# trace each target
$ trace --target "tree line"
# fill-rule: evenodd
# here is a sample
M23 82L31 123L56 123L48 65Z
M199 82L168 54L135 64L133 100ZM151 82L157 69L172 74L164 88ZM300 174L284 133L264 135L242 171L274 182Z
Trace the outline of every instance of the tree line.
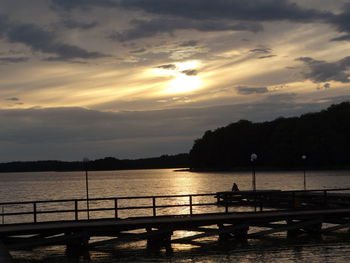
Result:
M333 105L321 112L304 114L299 117L285 118L281 117L272 121L256 123L246 120L241 120L225 127L219 128L213 131L206 131L202 138L196 140L189 154L190 162L190 166L192 170L227 170L238 169L251 166L251 162L250 157L252 153L257 154L256 166L269 169L295 169L305 167L316 169L350 168L350 155L348 151L350 148L350 102L344 102L339 104ZM306 155L305 161L301 156Z
M68 162L52 160L42 161L13 162L4 163L0 163L0 172L31 172L54 171L82 171L86 169L98 171L99 170L113 170L136 169L144 169L167 168L180 168L189 167L188 158L188 154L184 153L185 154L169 155L163 155L159 157L139 159L132 160L126 159L121 160L113 157L106 157L101 159L91 160L87 162L79 161Z

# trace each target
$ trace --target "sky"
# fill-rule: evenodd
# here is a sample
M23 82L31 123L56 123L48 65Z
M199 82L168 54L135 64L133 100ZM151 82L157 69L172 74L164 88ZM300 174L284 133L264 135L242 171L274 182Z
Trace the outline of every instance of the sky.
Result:
M195 140L201 137L206 130L212 130L242 119L254 121L268 121L282 116L287 117L321 110L332 104L350 100L350 0L130 0L0 0L0 162L40 160L81 160L85 157L95 159L109 156L132 159L189 152Z

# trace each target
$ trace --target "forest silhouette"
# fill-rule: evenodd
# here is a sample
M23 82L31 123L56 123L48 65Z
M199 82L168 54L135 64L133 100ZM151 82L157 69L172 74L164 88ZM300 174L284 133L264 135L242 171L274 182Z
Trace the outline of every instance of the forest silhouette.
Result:
M255 166L267 169L293 169L306 167L314 169L327 169L350 168L350 155L348 151L350 148L350 102L345 102L331 106L325 110L317 113L309 113L297 117L285 118L281 117L276 120L258 123L253 123L247 120L241 120L225 127L219 128L213 131L206 131L202 138L196 140L190 152L190 165L192 170L227 170L238 169L251 166L250 155L255 152L258 156ZM305 160L301 157L305 155Z

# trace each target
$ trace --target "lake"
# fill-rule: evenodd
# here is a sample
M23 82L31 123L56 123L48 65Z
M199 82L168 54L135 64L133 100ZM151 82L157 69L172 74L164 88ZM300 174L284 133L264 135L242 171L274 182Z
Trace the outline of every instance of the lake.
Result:
M162 253L155 255L147 253L141 243L115 247L110 246L91 252L91 262L82 259L78 262L102 263L107 262L168 262L177 263L198 262L202 263L237 262L350 262L350 241L343 235L337 238L328 238L322 241L306 238L293 241L269 241L256 243L252 242L246 247L235 247L231 244L219 247L209 242L208 247L202 248L186 245L174 245L174 254L170 257ZM89 172L89 198L133 196L191 194L208 193L230 190L234 181L239 186L240 190L251 190L251 172L217 172L195 173L184 171L175 172L171 169L159 169L155 170L97 171ZM85 177L85 172L43 172L41 173L8 173L0 174L1 189L0 194L0 202L86 198ZM296 190L303 188L303 171L283 172L267 172L257 171L256 176L257 189L273 189ZM307 189L338 188L350 187L350 171L307 171ZM58 263L74 262L64 256L64 247L55 246L48 248L42 248L31 251L13 252L16 262L49 263L53 262Z

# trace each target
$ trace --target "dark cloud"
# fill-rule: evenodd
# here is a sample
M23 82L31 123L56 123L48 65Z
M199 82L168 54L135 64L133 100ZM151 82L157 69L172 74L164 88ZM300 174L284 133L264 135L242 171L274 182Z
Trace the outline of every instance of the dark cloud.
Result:
M264 47L261 47L257 48L249 50L249 52L254 53L261 56L257 57L259 59L263 59L275 57L277 55L271 54L272 50L271 48ZM262 55L262 54L266 54L267 55Z
M265 100L266 102L277 103L287 103L294 104L292 103L298 104L296 103L297 95L296 93L281 93L279 94L273 94L266 97Z
M331 84L329 83L325 83L323 86L323 88L327 89L330 88L331 88Z
M251 49L250 52L255 53L263 53L267 54L271 53L272 49L271 48L267 48L261 47L263 48L259 48Z
M70 29L90 29L95 27L99 24L97 22L85 23L80 22L70 19L66 19L62 21L62 25L67 28Z
M165 0L121 0L120 5L127 8L135 8L143 10L150 13L195 19L204 20L217 19L221 20L225 19L247 21L270 21L281 20L304 21L309 21L314 19L323 17L328 15L328 13L310 9L305 9L287 0L247 0L243 1L239 0L190 0Z
M320 85L315 88L318 90L325 90L331 88L331 84L329 83L325 83L322 85Z
M251 87L243 86L239 86L235 88L238 93L239 94L244 95L257 94L261 94L268 93L269 91L267 87Z
M128 51L131 53L135 54L142 53L143 53L147 50L145 48L141 48L139 49Z
M261 25L257 23L253 22L238 22L207 20L200 20L172 18L155 18L157 19L146 20L142 20L136 19L131 21L132 28L121 32L117 32L111 35L111 39L122 41L128 41L143 38L150 37L158 34L165 33L173 34L175 30L184 30L193 29L204 32L217 31L226 31L230 30L235 31L248 31L257 32L263 29Z
M25 57L1 57L0 59L0 63L18 63L25 62L29 60L29 58Z
M9 42L14 43L20 43L25 45L29 47L34 51L42 52L43 53L55 55L54 59L59 60L67 60L79 58L80 59L92 59L97 58L106 57L106 55L98 52L91 52L76 46L60 42L54 32L42 29L42 28L32 24L17 24L9 22L5 17L0 17L0 35Z
M180 72L188 76L194 76L198 75L198 71L194 69L190 69L188 70L184 70Z
M182 47L193 47L198 45L198 41L192 40L187 41L183 42L179 45Z
M346 4L343 9L343 12L339 14L332 16L329 20L329 22L335 25L339 32L341 32L345 33L344 35L331 39L334 41L339 41L350 40L350 4Z
M53 9L59 9L69 11L73 9L86 9L94 7L106 7L110 8L112 7L116 7L116 1L110 0L49 0Z
M177 69L177 66L174 64L164 64L166 65L161 65L156 68L159 68L169 70L173 70Z
M350 67L350 56L334 62L329 62L318 60L308 57L301 57L296 60L301 61L306 65L306 69L302 73L306 79L309 79L316 83L332 81L337 81L345 83L350 83L350 75L349 71Z
M16 97L12 97L8 98L5 98L6 101L19 101L20 99Z
M92 8L121 8L140 10L159 16L164 17L153 21L142 21L148 25L142 26L138 24L133 25L134 29L113 34L113 38L123 41L152 36L163 32L167 32L171 33L178 29L194 29L202 31L243 30L257 32L262 30L261 22L276 21L309 22L322 22L330 24L336 27L339 32L345 33L344 35L332 39L333 41L350 40L350 4L345 4L342 13L337 14L316 9L305 8L289 0L218 0L214 1L210 0L134 0L49 0L51 7L56 10L63 11L70 11L74 9L84 10ZM87 28L94 26L94 24L83 24L67 23L67 27ZM155 26L155 22L166 21L165 17L169 19L167 24ZM180 21L190 23L185 27ZM177 21L177 25L169 21ZM146 32L141 31L146 28ZM212 27L208 26L212 23Z
M350 34L345 34L347 35L343 35L339 37L333 38L330 40L335 41L346 41L350 40Z
M102 112L80 108L60 108L38 109L8 110L0 110L0 123L7 123L0 128L1 148L7 154L2 156L2 161L50 159L79 160L84 156L92 158L111 156L122 158L150 157L168 153L188 152L192 146L195 139L201 137L206 130L215 129L243 118L255 121L262 121L271 120L280 116L289 117L312 111L318 111L334 103L335 99L327 98L326 102L304 103L295 103L293 94L281 94L270 98L265 101L252 104L240 104L211 107L189 108L155 111L114 113L110 112ZM336 100L345 100L344 96Z
M261 56L257 58L259 59L263 59L275 57L278 55L274 55L270 54L272 55Z
M219 0L215 1L209 0L148 0L119 0L119 6L140 10L163 17L169 19L167 24L156 27L153 21L149 23L154 26L146 26L134 25L134 30L123 32L117 37L120 40L136 39L142 37L148 37L163 32L172 32L178 29L196 29L202 31L220 31L227 30L248 31L257 32L263 30L262 22L280 21L303 22L301 23L316 22L320 22L329 24L335 27L340 32L346 33L331 40L335 41L350 40L350 4L345 4L342 13L333 13L329 11L322 11L318 9L309 9L298 5L291 0ZM190 23L187 27L181 24L181 21ZM177 25L173 23L169 23L170 20L179 21ZM149 32L140 34L142 28ZM211 29L208 24L214 25Z

